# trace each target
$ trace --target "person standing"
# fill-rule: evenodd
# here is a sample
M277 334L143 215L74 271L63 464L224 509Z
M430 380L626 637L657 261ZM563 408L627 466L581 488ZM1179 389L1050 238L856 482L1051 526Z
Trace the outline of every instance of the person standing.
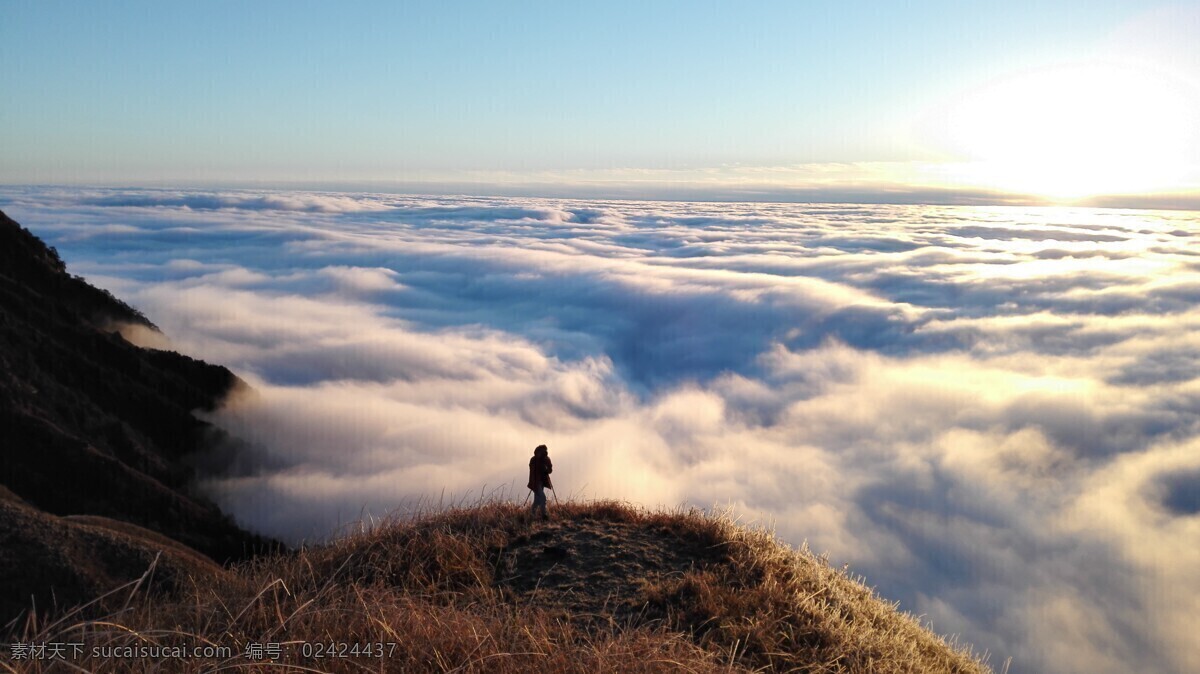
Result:
M529 477L528 488L533 491L534 497L531 509L531 516L535 514L540 510L543 519L548 519L547 504L545 489L554 489L549 476L553 469L546 445L539 445L534 449L534 454L529 463Z

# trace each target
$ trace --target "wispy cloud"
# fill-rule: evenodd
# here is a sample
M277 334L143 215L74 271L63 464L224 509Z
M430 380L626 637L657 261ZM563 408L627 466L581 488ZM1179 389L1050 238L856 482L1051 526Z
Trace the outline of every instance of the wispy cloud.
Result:
M165 329L175 348L234 367L255 388L215 417L248 444L206 487L242 522L290 538L321 537L338 523L387 511L408 499L516 485L531 446L547 442L557 461L561 492L671 505L727 503L854 567L891 599L1030 672L1192 671L1200 666L1192 641L1200 609L1200 498L1200 394L1195 213L878 205L696 204L343 194L20 189L0 189L4 209L61 249L73 270L133 301Z

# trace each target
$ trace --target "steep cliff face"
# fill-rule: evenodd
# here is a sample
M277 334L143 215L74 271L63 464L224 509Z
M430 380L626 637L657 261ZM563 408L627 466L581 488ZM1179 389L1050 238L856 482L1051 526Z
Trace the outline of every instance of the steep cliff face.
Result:
M190 472L183 458L202 449L219 431L191 414L196 410L213 410L239 381L229 370L172 352L140 348L123 339L114 329L124 323L156 329L141 313L107 293L70 274L55 251L0 212L0 483L25 503L50 515L95 515L138 525L183 543L220 562L242 558L265 542L239 529L211 503L189 490Z

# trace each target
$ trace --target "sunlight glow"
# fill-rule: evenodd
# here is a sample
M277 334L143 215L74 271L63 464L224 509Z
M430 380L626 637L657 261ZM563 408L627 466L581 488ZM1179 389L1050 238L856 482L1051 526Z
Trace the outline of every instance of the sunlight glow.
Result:
M1169 190L1182 186L1196 153L1197 135L1194 122L1200 109L1195 87L1167 72L1142 65L1107 63L1091 63L1040 70L1000 81L952 105L943 121L941 142L967 162L949 168L952 180L1064 199L1095 195Z

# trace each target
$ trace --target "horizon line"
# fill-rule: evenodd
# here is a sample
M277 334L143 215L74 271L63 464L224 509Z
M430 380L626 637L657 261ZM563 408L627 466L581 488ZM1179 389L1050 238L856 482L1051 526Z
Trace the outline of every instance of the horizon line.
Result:
M883 183L814 186L740 183L734 184L663 181L594 180L573 182L355 179L186 179L182 180L160 179L109 181L55 181L19 182L0 179L0 188L71 188L163 190L252 190L390 194L420 196L498 197L651 202L829 204L1098 208L1120 210L1200 211L1200 191L1112 194L1098 194L1069 199L974 187L944 187Z

